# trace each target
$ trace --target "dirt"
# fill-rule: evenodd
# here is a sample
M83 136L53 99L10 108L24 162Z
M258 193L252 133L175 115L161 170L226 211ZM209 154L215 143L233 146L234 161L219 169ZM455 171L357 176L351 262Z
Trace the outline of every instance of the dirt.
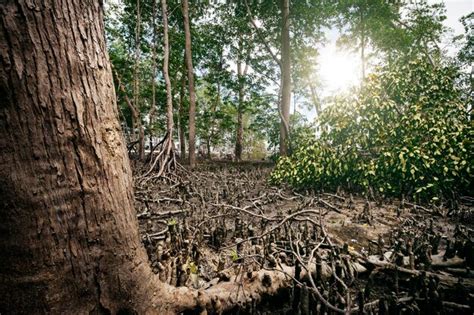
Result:
M283 248L293 238L299 238L303 258L309 257L309 249L314 247L308 237L313 232L315 242L320 236L324 249L318 251L328 263L335 245L341 253L346 243L352 262L362 262L379 253L378 242L383 239L383 252L393 251L396 241L407 242L410 237L426 234L429 224L433 227L433 235L444 235L447 239L452 238L457 225L461 219L464 231L472 238L472 205L462 205L463 218L434 216L426 212L431 209L399 204L398 200L374 201L344 193L334 194L330 193L296 192L288 188L276 187L269 184L268 179L273 164L261 162L247 163L210 162L201 164L191 172L182 170L175 176L157 178L152 175L145 177L136 176L136 206L140 223L140 230L154 271L164 281L176 286L187 286L204 291L222 281L230 281L241 273L258 270L272 266L271 260L294 267L296 260ZM379 271L374 264L367 274L354 279L345 272L344 279L352 296L350 304L355 308L357 294L367 288L368 274L378 282L367 299L367 303L391 293L385 288L393 286L393 275ZM400 275L400 288L397 297L401 302L408 298L410 289L409 278ZM287 297L288 303L283 303L278 314L286 313L295 297L295 288L290 287L288 293L280 293ZM273 232L267 233L286 217L303 210L314 211L286 222ZM262 314L271 311L267 303L272 297L266 297L251 311ZM325 306L310 293L310 304L321 313ZM467 295L464 301L455 301L460 305L472 307L472 296ZM331 285L322 283L319 287L322 291L335 292ZM273 256L264 254L268 241L273 247ZM330 302L342 308L348 303L328 298ZM461 313L465 310L445 306L446 312ZM446 242L441 240L438 255L444 254ZM323 226L328 235L326 239L320 235L325 232L317 229L317 224ZM406 302L409 312L417 313L409 308L418 303ZM376 311L379 304L367 308L366 312ZM304 311L305 307L298 304L297 309ZM406 230L414 230L413 235L409 236ZM427 307L422 300L418 306ZM242 306L241 313L249 309ZM468 282L468 292L473 292ZM334 245L327 245L329 238ZM459 266L466 269L466 262ZM430 217L437 219L432 224ZM371 272L374 267L377 273Z

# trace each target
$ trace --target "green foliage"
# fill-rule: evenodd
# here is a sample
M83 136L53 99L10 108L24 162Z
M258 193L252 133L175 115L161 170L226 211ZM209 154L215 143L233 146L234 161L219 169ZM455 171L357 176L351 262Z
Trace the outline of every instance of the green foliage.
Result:
M236 262L240 259L239 258L238 254L236 250L231 250L230 254L230 258L231 258L233 262Z
M463 25L465 33L457 37L456 40L461 40L462 47L458 53L458 57L459 61L463 64L471 65L474 61L474 12L472 12L467 15L462 17L460 21Z
M170 218L172 219L169 219L167 223L169 227L170 226L173 226L177 224L177 222L175 218Z
M329 107L324 110L320 118L320 135L318 139L309 136L300 141L292 156L280 159L271 178L274 183L286 182L293 186L320 189L334 189L339 186L364 192L372 189L382 195L400 196L404 194L426 199L443 197L452 198L454 193L467 190L472 184L473 151L472 142L474 131L468 113L455 84L459 72L453 66L435 67L423 60L416 60L409 63L400 63L380 69L368 78L358 95L335 97Z

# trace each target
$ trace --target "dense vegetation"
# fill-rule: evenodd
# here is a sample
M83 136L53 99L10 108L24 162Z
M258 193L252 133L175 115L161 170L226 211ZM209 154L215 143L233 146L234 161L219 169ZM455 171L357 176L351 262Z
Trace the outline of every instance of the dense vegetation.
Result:
M272 177L272 183L287 183L298 188L331 189L343 188L373 195L418 198L428 201L455 199L469 189L472 182L472 77L468 74L472 56L472 13L461 18L466 34L451 38L445 24L446 14L443 4L374 2L369 5L362 0L336 2L290 3L291 35L285 42L285 7L266 0L258 4L248 2L196 4L191 3L189 9L192 42L193 86L188 88L190 77L184 62L187 51L183 11L177 1L169 1L167 11L160 10L158 1L148 2L126 0L109 3L106 22L109 50L114 69L119 105L131 155L143 160L145 148L151 149L174 128L173 141L178 145L182 162L195 146L199 156L208 158L261 159L270 157L276 161L282 156ZM340 48L360 54L360 85L339 93L323 96L323 83L318 75L318 54L327 36L325 29L338 29L337 44ZM165 107L164 78L160 71L165 52L161 47L163 11L168 19L170 44L167 48L172 118L176 123L171 128ZM457 46L457 55L449 54L439 44L447 40ZM305 113L312 110L316 113L315 121L307 120ZM288 88L292 97L293 113L289 113ZM290 56L291 68L285 68L286 53ZM197 109L191 113L190 103L193 98ZM291 76L290 87L288 81L288 72Z
M456 68L450 65L436 67L418 58L408 63L400 62L380 68L367 79L359 93L335 97L319 118L320 133L318 139L311 136L299 141L292 156L280 159L271 179L276 183L286 182L297 187L323 189L335 189L341 186L347 189L393 196L413 196L428 199L451 198L468 190L472 182L474 155L472 139L474 131L470 115L456 85L459 74Z

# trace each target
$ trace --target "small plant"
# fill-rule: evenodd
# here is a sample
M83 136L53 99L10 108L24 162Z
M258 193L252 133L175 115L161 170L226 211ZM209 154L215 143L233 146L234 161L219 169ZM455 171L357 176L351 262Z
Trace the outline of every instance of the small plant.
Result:
M167 226L175 226L177 224L177 220L175 218L171 218L172 219L169 219L167 224L169 225Z
M239 258L238 254L236 250L231 250L230 257L231 258L233 262L237 262L239 259Z

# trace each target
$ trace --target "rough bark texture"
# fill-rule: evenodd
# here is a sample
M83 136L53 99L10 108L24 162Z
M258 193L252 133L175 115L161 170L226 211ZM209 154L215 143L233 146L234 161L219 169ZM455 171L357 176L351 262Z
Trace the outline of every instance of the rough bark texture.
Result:
M160 283L151 271L139 237L133 202L131 172L118 120L111 69L107 57L103 33L102 7L99 1L63 0L34 2L26 1L3 1L0 5L0 136L0 250L0 313L100 314L124 312L151 313L174 313L176 309L166 308L178 293L185 304L196 305L197 294L184 289L170 290Z
M291 98L291 74L290 51L290 45L289 26L290 22L289 15L289 0L281 0L282 23L281 40L281 62L282 66L281 69L281 81L282 87L280 107L281 114L280 135L280 155L285 157L288 153L289 125L289 117Z
M196 163L195 144L195 126L196 104L196 97L194 85L194 78L192 58L191 39L190 25L189 14L189 9L188 0L182 0L182 10L184 22L185 38L185 57L187 70L188 74L189 104L189 139L188 143L189 149L189 164L192 169Z

